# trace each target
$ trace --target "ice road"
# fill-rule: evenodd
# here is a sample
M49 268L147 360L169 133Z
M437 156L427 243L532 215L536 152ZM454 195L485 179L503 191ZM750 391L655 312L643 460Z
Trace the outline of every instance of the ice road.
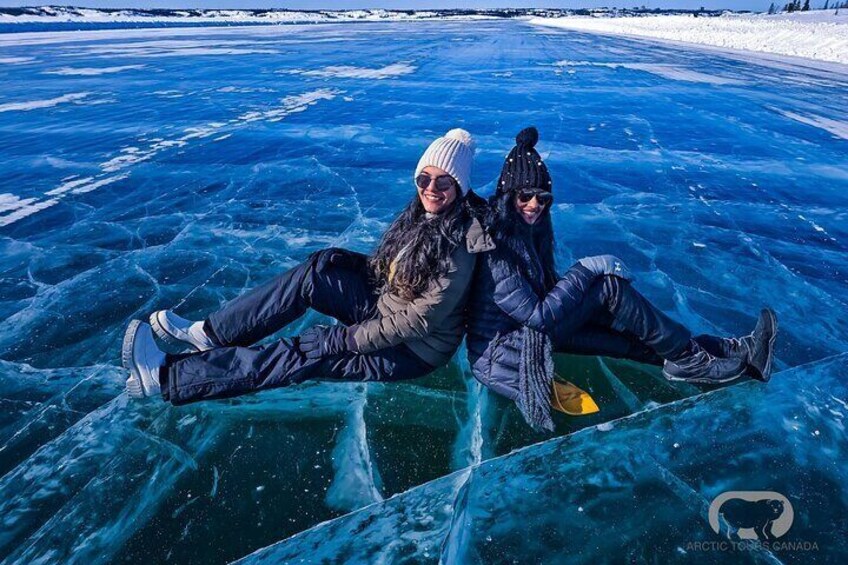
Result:
M488 508L509 509L472 498L486 482L437 486L474 477L461 470L547 438L527 431L517 410L480 390L469 374L461 351L453 364L424 380L393 385L320 383L179 409L126 399L119 359L120 338L128 320L168 306L188 317L199 316L329 244L369 252L394 215L413 195L412 172L428 140L455 126L471 130L480 145L473 182L487 195L519 128L537 125L541 150L554 177L554 216L560 269L586 254L615 253L631 267L640 291L698 332L746 334L761 304L773 305L781 321L778 370L837 359L790 373L798 401L777 402L756 382L710 403L768 431L762 449L778 443L774 433L811 434L803 452L790 451L783 474L804 473L798 491L786 492L804 526L846 514L844 469L846 400L843 387L815 388L843 373L848 342L848 73L788 61L774 62L535 26L517 20L21 33L0 35L0 534L0 561L225 563L309 529L308 541L326 535L313 526L336 517L380 502L447 474L430 491L450 495L436 510L401 517L411 544L389 558L414 561L511 559L519 546L505 537L487 550ZM653 408L700 393L695 387L668 384L655 370L604 358L558 358L558 371L593 393L602 411L593 417L556 420L558 436L642 412L618 437L648 441L653 430L664 450L627 461L628 475L605 475L600 468L616 454L591 449L603 433L542 447L548 470L582 478L593 495L582 518L571 507L561 515L586 531L660 532L668 514L643 510L642 521L618 523L599 501L617 500L615 479L654 502L691 508L678 526L700 541L710 534L706 513L693 508L721 490L763 488L751 463L721 471L718 486L668 460L677 442L709 469L728 464L721 454L757 458L757 452L711 451L711 446L758 430L728 425L726 438L707 437L703 407L688 421L686 400L654 419ZM484 468L486 481L521 479L521 459L493 460ZM676 549L682 538L653 535L666 559L688 558ZM366 530L368 542L388 551L394 528ZM285 330L289 335L321 319L315 314ZM542 487L523 511L545 505ZM778 551L750 558L794 560ZM524 504L515 493L497 503ZM583 490L566 500L581 504Z

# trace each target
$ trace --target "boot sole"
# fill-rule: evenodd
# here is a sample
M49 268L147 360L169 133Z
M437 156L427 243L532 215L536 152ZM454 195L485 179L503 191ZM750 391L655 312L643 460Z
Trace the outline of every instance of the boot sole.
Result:
M739 379L746 375L744 369L738 374L721 380L713 379L684 378L672 376L664 370L662 372L663 376L670 381L691 383L692 384L697 384L716 385L728 383Z
M771 376L774 352L773 353L774 344L776 340L778 329L778 323L775 313L770 309L766 309L772 328L772 333L767 343L768 352L765 365L762 372L752 365L749 366L754 374L752 377L763 382L767 382L770 380Z
M164 311L158 311L151 314L149 318L149 322L155 335L170 346L181 350L181 353L195 353L202 351L192 344L185 341L174 335L168 331L163 323L159 319L160 314L164 315Z
M126 381L126 390L129 396L136 398L144 398L144 393L140 375L138 375L134 357L134 345L137 332L142 323L140 320L132 320L128 326L123 339L121 355L123 367L129 371L130 375Z

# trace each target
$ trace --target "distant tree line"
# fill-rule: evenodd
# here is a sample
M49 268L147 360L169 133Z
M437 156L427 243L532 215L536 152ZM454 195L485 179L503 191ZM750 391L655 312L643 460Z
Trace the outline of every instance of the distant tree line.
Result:
M810 11L810 0L805 0L802 6L801 0L793 0L788 3L780 10L772 3L767 14L776 14L778 11L791 13L796 12ZM844 0L840 2L837 0L831 5L830 0L826 0L821 10L827 10L831 8L835 9L837 15L840 8L844 9L848 9L848 0Z

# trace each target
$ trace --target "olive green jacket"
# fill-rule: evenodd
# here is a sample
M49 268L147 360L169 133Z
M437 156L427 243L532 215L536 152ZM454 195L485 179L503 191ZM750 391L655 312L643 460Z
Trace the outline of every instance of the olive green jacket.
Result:
M354 328L353 337L358 353L368 353L403 343L419 357L430 365L436 367L446 364L451 358L462 340L464 333L465 306L476 262L476 254L494 249L494 244L477 219L471 219L467 224L465 242L452 253L448 272L434 282L418 297L410 301L392 293L384 293L378 300L379 317L359 324Z

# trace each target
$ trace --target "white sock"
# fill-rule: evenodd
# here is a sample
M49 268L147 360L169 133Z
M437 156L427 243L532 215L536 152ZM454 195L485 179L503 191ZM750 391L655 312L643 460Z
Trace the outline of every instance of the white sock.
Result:
M207 350L216 348L220 346L215 341L211 339L204 329L204 321L199 321L191 324L187 332L196 345L201 349Z

